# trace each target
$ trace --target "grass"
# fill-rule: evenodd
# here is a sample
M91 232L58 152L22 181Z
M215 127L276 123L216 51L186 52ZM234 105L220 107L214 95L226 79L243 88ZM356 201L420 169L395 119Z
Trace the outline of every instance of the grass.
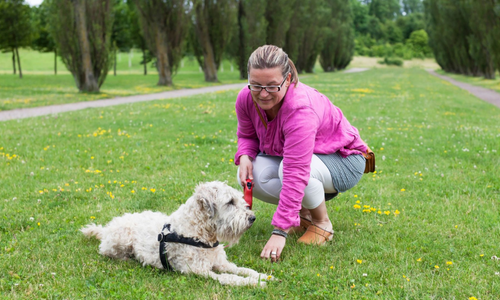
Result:
M279 280L269 283L267 289L223 286L212 280L156 270L133 261L115 261L97 254L99 241L85 238L78 230L90 221L102 224L123 213L150 210L172 212L191 195L195 185L200 181L222 180L237 188L233 160L236 147L234 102L238 91L222 92L179 99L163 100L72 112L51 116L0 122L0 204L0 299L161 299L280 299L284 298L337 299L496 299L500 292L500 261L490 258L499 255L500 213L497 202L500 197L500 110L460 89L419 69L385 68L350 74L316 74L302 80L324 93L340 108L377 154L377 174L365 174L356 187L326 204L335 229L335 239L322 248L296 244L296 237L289 237L280 264L271 264L258 257L272 230L270 221L276 207L254 200L257 222L243 237L239 244L227 249L229 259L236 264L274 275Z
M58 63L59 68L64 70L58 71L58 75L53 75L53 53L43 53L22 49L20 55L24 75L22 79L12 74L11 53L0 53L0 110L7 110L61 104L142 94L146 94L185 88L197 88L207 86L241 82L238 70L231 66L228 61L224 61L223 68L218 72L219 83L208 83L204 81L204 76L193 58L185 58L177 73L173 78L174 87L163 87L157 86L158 78L157 72L150 65L147 77L143 75L143 66L139 64L142 55L137 52L132 52L130 68L128 64L129 54L119 53L117 77L113 75L111 70L99 93L80 93L75 84L73 77L65 68L62 62Z
M442 70L438 70L437 73L450 77L456 80L468 83L474 85L479 86L490 89L495 91L500 92L500 74L497 70L496 75L496 79L486 79L483 77L476 77L450 73L445 72Z

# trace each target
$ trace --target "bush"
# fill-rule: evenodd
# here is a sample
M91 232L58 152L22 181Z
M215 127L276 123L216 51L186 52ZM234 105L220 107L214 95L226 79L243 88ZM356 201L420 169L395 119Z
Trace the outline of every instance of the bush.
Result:
M403 62L404 63L402 59L394 57L385 57L384 60L377 62L381 64L392 65L399 66L403 66Z

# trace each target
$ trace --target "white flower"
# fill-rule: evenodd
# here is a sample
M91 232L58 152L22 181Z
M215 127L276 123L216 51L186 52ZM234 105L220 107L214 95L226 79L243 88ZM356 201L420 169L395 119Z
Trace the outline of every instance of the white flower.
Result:
M30 221L34 221L34 218L32 217L29 218Z
M366 277L367 277L367 273L363 273L363 276Z

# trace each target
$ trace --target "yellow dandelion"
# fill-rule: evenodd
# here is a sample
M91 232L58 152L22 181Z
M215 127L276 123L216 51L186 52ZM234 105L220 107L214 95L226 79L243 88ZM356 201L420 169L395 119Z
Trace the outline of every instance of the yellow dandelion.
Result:
M405 191L405 190L404 188L399 191L403 192Z
M439 266L437 265L435 265L435 269L439 269Z
M417 260L418 262L422 261L422 258L418 258Z
M363 263L362 262L362 260L358 259L355 261L359 264Z
M447 261L446 263L447 265L451 265L454 263L451 261Z
M152 188L149 190L154 193L156 192L156 189Z
M362 207L360 206L356 204L357 205L352 206L356 209L360 209Z
M135 191L133 190L131 190L131 193L135 193Z

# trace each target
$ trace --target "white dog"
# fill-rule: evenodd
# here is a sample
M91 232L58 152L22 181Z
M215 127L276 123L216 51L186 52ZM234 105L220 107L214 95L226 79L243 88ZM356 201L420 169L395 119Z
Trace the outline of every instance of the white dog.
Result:
M218 240L227 242L231 245L237 243L242 234L255 222L255 214L249 210L241 192L221 182L216 181L201 184L196 187L195 192L180 208L169 216L159 212L145 211L141 213L125 214L120 217L115 217L105 227L90 224L80 230L87 236L94 236L101 241L99 248L99 253L113 258L126 259L133 257L144 265L151 265L160 269L174 269L183 273L193 273L219 280L221 284L242 285L263 285L268 278L267 274L260 274L252 269L239 267L228 261L223 246L218 244Z

